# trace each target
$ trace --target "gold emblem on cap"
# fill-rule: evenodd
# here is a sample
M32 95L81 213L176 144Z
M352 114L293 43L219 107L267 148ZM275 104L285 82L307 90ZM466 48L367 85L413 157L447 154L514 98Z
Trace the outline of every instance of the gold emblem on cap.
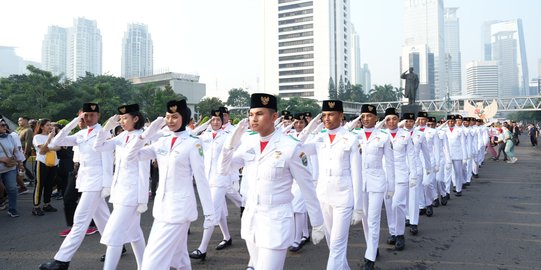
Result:
M261 99L261 101L264 106L268 105L270 101L270 97L268 96L262 96Z
M216 111L215 114L215 116L219 116L220 112L218 111Z
M173 105L169 107L169 110L174 113L178 112L177 111L177 105Z
M123 114L126 113L126 107L121 107L120 109L119 107L119 112Z
M96 105L90 105L90 107L93 111L96 110Z
M335 102L328 102L328 104L329 108L333 109L335 106Z
M372 106L368 106L368 110L371 111L373 111L374 107Z

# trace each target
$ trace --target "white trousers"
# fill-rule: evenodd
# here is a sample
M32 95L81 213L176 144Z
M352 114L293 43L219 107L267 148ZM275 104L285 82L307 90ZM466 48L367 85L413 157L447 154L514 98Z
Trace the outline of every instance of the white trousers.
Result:
M453 169L454 173L453 174L454 176L453 181L454 179L453 183L456 187L456 191L459 192L463 191L462 190L462 186L464 182L464 180L463 175L464 177L463 171L463 167L462 160L452 160L453 164Z
M436 185L436 174L433 170L429 175L426 175L426 170L422 170L424 171L423 177L426 178L429 183L428 185L422 185L422 188L421 197L419 200L419 208L422 209L432 204L433 201L437 198Z
M403 235L405 230L406 208L408 197L409 185L406 181L405 183L396 183L394 196L390 200L386 198L384 200L389 230L390 235Z
M144 253L142 265L142 270L168 270L172 267L177 269L188 270L192 269L187 247L187 235L190 224L190 222L174 224L154 220L148 241L148 243Z
M100 234L104 231L105 227L110 215L110 212L107 204L103 198L101 198L101 191L83 191L79 201L74 216L74 223L70 232L64 240L54 258L56 260L64 262L70 262L75 253L82 243L91 220L94 219L96 225Z
M419 203L421 199L421 193L423 192L422 183L422 176L417 175L417 181L416 186L412 187L409 187L408 196L407 207L408 211L408 215L410 222L410 224L417 225L418 225L419 221Z
M326 270L350 270L347 259L347 248L349 232L349 229L353 212L353 207L334 207L325 203L320 203L321 208L323 215L326 241L329 248L329 255Z
M448 193L446 193L446 189L445 174L446 174L445 169L445 162L442 160L439 165L439 170L436 174L436 187L437 195L444 196Z
M285 260L287 253L287 249L272 249L257 247L255 242L247 239L246 242L247 248L249 252L250 257L250 261L249 265L258 270L280 270L284 268Z
M369 234L365 235L367 244L367 249L365 253L365 258L371 261L375 261L376 257L379 240L380 231L381 211L384 198L384 192L363 192L363 210L367 215L368 233ZM419 210L415 207L417 211Z

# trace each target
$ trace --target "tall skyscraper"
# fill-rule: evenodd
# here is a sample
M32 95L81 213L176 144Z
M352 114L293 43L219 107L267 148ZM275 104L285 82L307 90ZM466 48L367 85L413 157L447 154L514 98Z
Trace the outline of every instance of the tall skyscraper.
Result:
M89 72L96 75L100 75L102 72L102 39L100 31L97 27L97 22L94 20L90 20L83 18L75 18L73 27L69 29L68 40L68 60L67 77L71 80L75 80L79 77L85 76L86 72Z
M490 60L498 60L500 76L500 86L499 95L504 97L530 95L529 87L528 70L523 31L521 18L512 20L488 22L484 24L484 31L483 40L486 58L490 54ZM490 42L487 39L487 32L490 33ZM491 46L486 46L489 42ZM490 48L490 53L488 51Z
M350 80L351 84L361 84L362 78L362 69L360 53L360 39L358 34L355 29L352 23L350 28L351 32L349 36L351 40L349 41L350 46L349 50L351 54L351 70L350 75L351 73Z
M128 24L128 30L125 32L122 44L122 63L121 67L122 71L122 76L127 79L137 77L149 76L153 74L153 43L147 25L143 24Z
M365 63L361 71L361 78L359 82L356 84L361 84L363 87L363 91L366 95L367 94L370 92L371 88L371 73L367 63Z
M4 46L0 46L0 77L8 77L14 74L23 74L25 71L24 61L22 57L18 56L15 51L15 47Z
M470 96L488 98L498 98L499 80L499 70L497 61L472 61L466 65L466 94Z
M55 26L49 26L47 34L46 34L42 43L41 61L43 69L49 71L54 75L67 75L68 47L67 43L68 41L68 29L63 27Z
M401 65L402 72L407 70L413 64L408 61L412 59L410 53L417 53L419 56L418 61L428 61L419 64L421 70L415 69L421 79L422 76L428 80L433 77L433 81L426 81L419 88L419 99L430 98L443 98L446 94L445 48L444 39L444 15L443 0L404 0L405 8L405 38L402 50Z
M329 95L328 89L330 78L338 85L341 77L344 82L350 79L350 47L349 43L350 11L349 0L270 0L264 2L264 70L263 83L266 92L277 93L282 97L292 97L296 96L312 98L320 100L327 99Z
M453 7L454 8L445 8L445 14L444 18L445 26L445 48L446 52L445 56L446 70L448 82L446 88L449 87L449 94L452 96L457 96L462 95L461 64L460 39L459 38L459 19L457 16L457 8Z

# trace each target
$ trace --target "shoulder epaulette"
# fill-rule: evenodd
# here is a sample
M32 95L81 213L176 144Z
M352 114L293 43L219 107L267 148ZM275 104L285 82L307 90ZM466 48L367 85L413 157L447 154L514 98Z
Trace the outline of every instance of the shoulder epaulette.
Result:
M253 135L258 133L254 131L253 131L246 131L249 132L248 135Z
M382 129L380 129L380 133L381 132L385 134L388 134L388 132Z
M289 135L287 136L294 140L298 142L300 141L300 140L291 135Z
M191 135L190 136L190 137L195 139L199 139L197 136Z
M362 129L360 128L354 128L354 130L360 131Z
M326 133L327 131L327 129L322 129L320 133Z

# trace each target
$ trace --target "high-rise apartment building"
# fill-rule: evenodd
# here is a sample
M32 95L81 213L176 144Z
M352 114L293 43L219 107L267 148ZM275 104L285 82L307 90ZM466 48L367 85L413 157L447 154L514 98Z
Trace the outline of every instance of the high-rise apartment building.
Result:
M360 81L356 84L361 84L363 88L363 92L366 94L368 94L370 92L371 88L371 73L367 63L365 63L361 71L361 76Z
M90 20L83 18L75 18L73 27L69 29L68 38L68 56L67 77L71 80L75 80L80 77L85 76L86 72L98 75L102 74L102 39L100 31L97 27L97 22L94 20Z
M500 83L499 78L499 66L497 61L472 61L466 65L466 94L469 96L487 98L498 98L499 86Z
M350 43L350 49L349 49L351 57L350 65L351 69L350 74L350 80L351 84L361 84L362 78L362 69L360 53L360 39L358 34L355 30L353 24L350 26L351 32L349 36L351 40L350 39L349 45Z
M404 44L402 49L401 62L401 72L406 71L413 64L408 61L412 58L410 54L418 54L418 61L432 61L430 62L419 63L421 70L416 69L419 76L430 80L433 76L433 81L425 81L424 86L419 88L419 99L430 98L442 98L447 94L446 87L445 55L444 32L444 13L443 0L404 0L405 15Z
M521 18L503 21L494 21L485 23L483 29L483 41L485 52L485 57L491 56L489 60L498 60L500 76L500 85L499 96L504 97L530 95L528 74L528 70L523 31ZM489 36L490 40L487 39Z
M445 58L447 78L447 83L446 88L449 88L449 94L452 96L458 96L462 95L461 64L460 39L459 38L459 19L457 16L457 10L456 6L451 8L445 8L444 22L445 26Z
M49 71L54 75L66 75L67 71L68 51L68 29L63 27L55 26L49 26L47 34L46 34L42 43L41 61L43 69Z
M23 74L25 71L24 61L22 57L18 56L15 51L15 47L5 46L0 46L0 77L7 77L13 74Z
M266 92L277 93L282 97L291 97L295 96L313 98L320 100L327 99L329 95L329 83L330 79L338 86L341 77L344 82L349 81L351 76L349 35L350 19L350 5L349 0L269 0L264 2L264 70L263 83Z
M128 24L128 30L125 32L122 44L122 63L121 67L122 71L122 77L129 79L129 78L149 76L153 74L153 43L147 25L143 24Z

